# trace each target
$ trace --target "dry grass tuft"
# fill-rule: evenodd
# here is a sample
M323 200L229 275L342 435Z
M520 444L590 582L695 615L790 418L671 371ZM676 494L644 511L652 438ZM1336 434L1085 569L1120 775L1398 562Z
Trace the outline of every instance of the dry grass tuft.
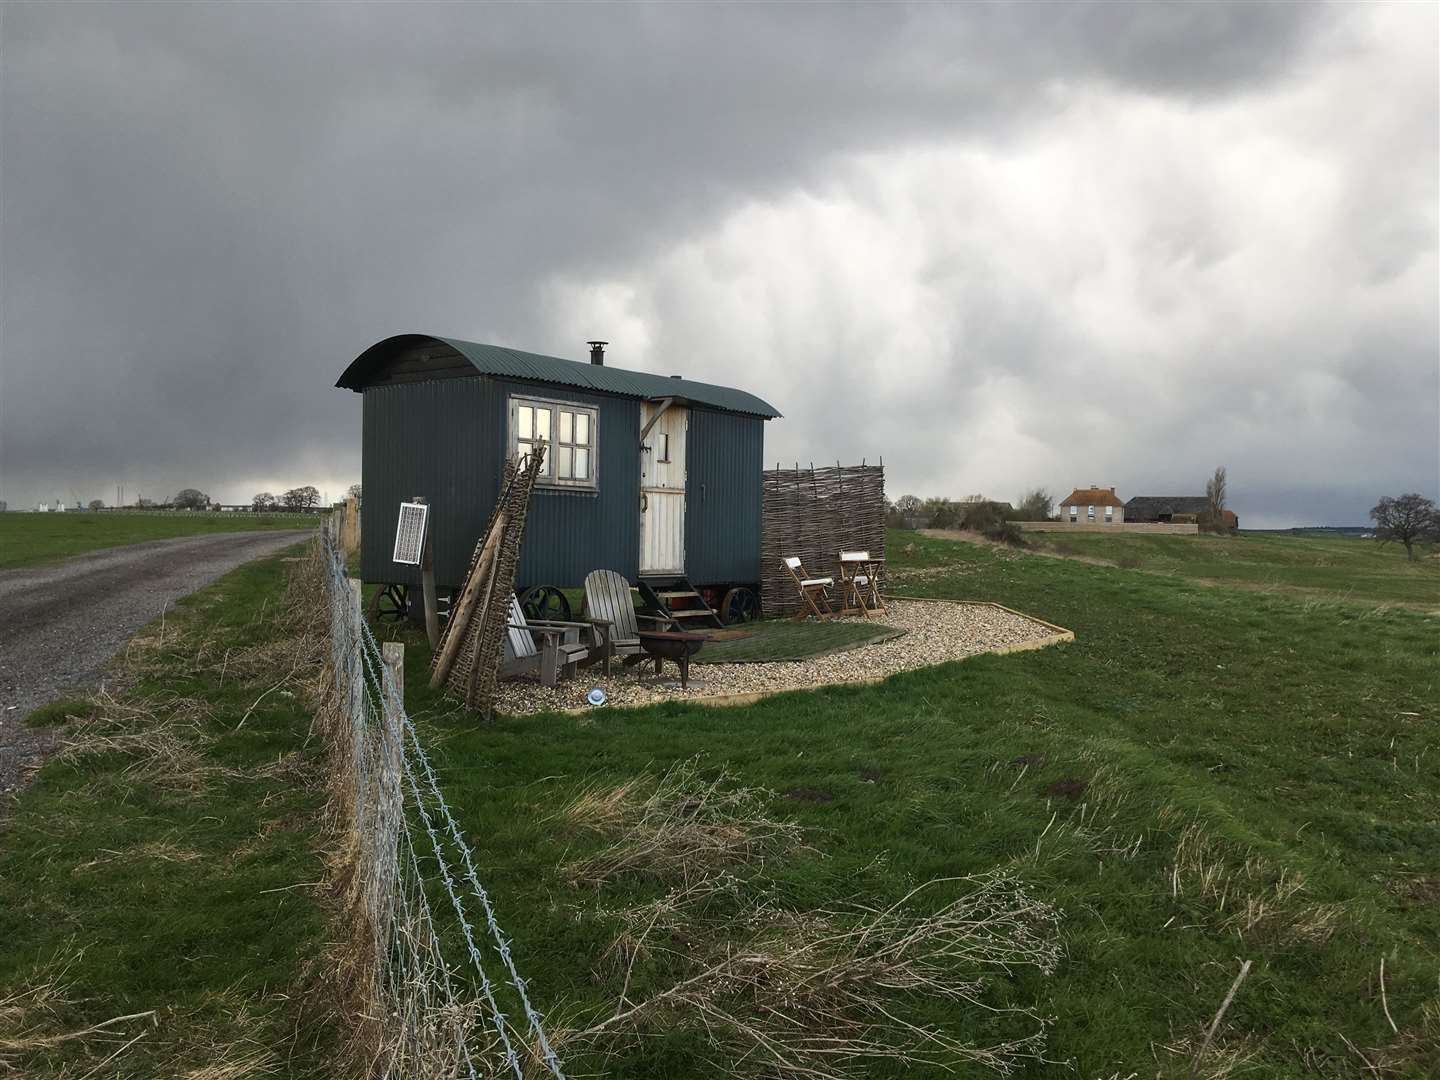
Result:
M620 1040L673 1031L702 1032L730 1074L778 1077L843 1078L865 1075L880 1062L911 1066L980 1066L1005 1076L1024 1061L1042 1061L1049 1020L1029 1010L997 1007L983 1001L989 979L1028 966L1052 974L1061 957L1055 909L1029 895L1014 877L997 875L927 883L886 909L861 906L796 913L764 900L752 901L718 925L704 921L705 907L718 896L740 896L735 879L725 875L679 888L660 900L628 911L608 956L627 964L626 983L613 1016L560 1036L569 1046L602 1049ZM938 1001L963 1009L983 1009L1015 1033L987 1046L975 1046L938 1025L906 1017L906 1005ZM629 971L638 960L663 951L691 972L679 982L636 1003L628 999ZM959 886L962 895L937 906L922 904L924 894Z
M120 1016L81 1028L67 1030L61 1015L76 1004L67 977L76 957L68 960L51 965L52 971L33 977L18 988L0 997L0 1074L15 1073L22 1076L25 1059L71 1044L78 1044L89 1052L103 1056L106 1063L112 1061L151 1032L155 1015L153 1010Z
M635 780L617 787L595 787L585 790L555 816L573 828L615 839L600 852L568 863L564 869L572 883L597 886L629 874L645 874L691 882L702 879L719 867L758 860L803 846L803 833L799 826L772 818L767 811L774 794L766 789L734 786L734 776L723 770L711 779L702 778L700 757L677 764L656 780Z
M209 781L224 770L207 764L199 748L206 740L206 727L212 715L210 704L202 699L169 694L131 701L120 701L103 689L91 697L92 713L79 719L70 727L56 759L76 765L98 755L116 755L132 759L122 773L132 780L149 783L161 788L191 794L202 792Z
M1243 937L1250 936L1315 945L1324 944L1334 935L1344 910L1339 904L1309 903L1299 900L1305 890L1305 877L1253 854L1238 866L1226 848L1199 825L1192 823L1183 828L1177 840L1170 875L1172 897L1195 896L1211 905L1218 925Z

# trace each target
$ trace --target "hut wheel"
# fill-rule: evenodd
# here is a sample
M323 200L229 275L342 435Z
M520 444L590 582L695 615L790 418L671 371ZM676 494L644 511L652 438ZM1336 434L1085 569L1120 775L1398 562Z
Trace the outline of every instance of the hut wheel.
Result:
M525 590L520 597L521 608L528 621L571 621L571 607L568 599L558 587L548 586L533 586Z
M721 620L725 625L730 625L755 621L759 616L760 608L758 596L752 589L745 587L736 587L727 591L722 602L720 614Z
M407 617L408 609L408 586L401 584L385 584L373 596L369 604L371 618L375 621L400 621Z

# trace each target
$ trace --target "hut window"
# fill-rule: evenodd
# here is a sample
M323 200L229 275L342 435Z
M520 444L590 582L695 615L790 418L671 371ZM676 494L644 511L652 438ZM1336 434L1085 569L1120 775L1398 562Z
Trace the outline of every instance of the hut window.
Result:
M536 442L543 441L547 444L547 454L540 481L550 486L594 489L596 485L595 439L597 414L595 409L564 402L514 397L511 401L512 452L517 456L528 454Z

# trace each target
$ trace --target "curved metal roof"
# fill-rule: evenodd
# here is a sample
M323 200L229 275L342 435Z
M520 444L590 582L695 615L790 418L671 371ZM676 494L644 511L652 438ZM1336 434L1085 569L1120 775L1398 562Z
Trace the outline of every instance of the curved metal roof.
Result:
M419 334L407 334L390 337L370 347L350 364L335 386L359 391L378 382L388 365L405 350L437 343L451 347L480 374L499 377L569 386L648 400L672 397L681 401L769 419L782 416L774 407L756 396L737 389L689 380L536 354L499 346Z

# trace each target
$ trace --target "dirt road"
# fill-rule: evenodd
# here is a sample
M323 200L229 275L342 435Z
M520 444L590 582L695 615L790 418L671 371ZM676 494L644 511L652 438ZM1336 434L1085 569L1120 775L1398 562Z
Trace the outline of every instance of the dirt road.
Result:
M223 533L149 542L88 553L49 566L0 571L0 796L19 787L29 767L39 762L55 743L53 732L25 727L22 720L33 708L93 683L103 666L139 628L160 615L166 607L241 564L289 546L311 534L307 530Z

